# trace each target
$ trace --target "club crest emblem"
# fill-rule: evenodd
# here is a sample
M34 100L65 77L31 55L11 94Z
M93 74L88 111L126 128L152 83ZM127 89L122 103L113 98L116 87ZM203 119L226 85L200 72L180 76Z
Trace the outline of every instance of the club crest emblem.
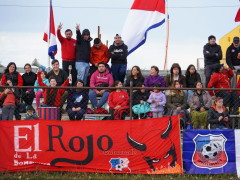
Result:
M224 167L227 163L228 161L228 157L225 150L225 144L227 140L225 136L223 134L215 135L210 134L206 135L202 135L198 134L193 140L195 144L195 150L192 157L192 161L194 165L200 168L204 168L213 169L220 168Z

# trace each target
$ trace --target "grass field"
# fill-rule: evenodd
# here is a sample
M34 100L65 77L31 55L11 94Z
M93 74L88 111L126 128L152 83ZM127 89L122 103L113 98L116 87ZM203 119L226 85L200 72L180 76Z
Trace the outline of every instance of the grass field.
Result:
M111 174L91 173L87 173L65 172L53 172L39 171L31 172L25 171L23 172L18 172L12 173L4 172L0 172L0 179L7 179L12 180L16 179L23 180L35 180L56 179L61 179L59 180L71 179L75 180L79 179L83 180L88 179L95 180L114 180L118 179L125 180L131 179L136 180L144 180L167 179L179 179L183 179L187 180L196 179L198 180L203 179L211 179L209 180L218 179L216 180L224 179L228 179L232 180L234 179L238 179L236 174L232 174L210 175L186 175L188 174L180 175L144 175L138 174L134 175L128 174Z

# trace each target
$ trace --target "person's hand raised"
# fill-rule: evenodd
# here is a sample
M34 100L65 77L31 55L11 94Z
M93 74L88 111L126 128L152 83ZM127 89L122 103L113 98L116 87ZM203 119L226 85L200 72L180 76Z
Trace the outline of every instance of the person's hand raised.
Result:
M61 30L62 28L63 23L60 22L59 26L58 24L58 30Z
M77 24L76 22L76 30L79 31L80 29L80 24Z

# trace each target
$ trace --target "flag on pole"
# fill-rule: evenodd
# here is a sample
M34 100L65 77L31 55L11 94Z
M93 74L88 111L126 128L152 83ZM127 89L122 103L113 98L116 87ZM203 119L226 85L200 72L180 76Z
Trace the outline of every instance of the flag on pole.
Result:
M131 8L124 26L122 32L122 40L123 38L125 44L128 46L128 51L129 49L128 55L130 54L146 42L147 34L148 31L161 25L165 22L165 1L163 0L135 0Z
M48 18L47 23L44 34L43 39L45 41L49 43L48 54L51 58L52 59L54 59L55 54L56 56L57 50L57 45L55 29L54 20L52 4L52 0L50 0L50 6L49 11L50 11L49 15L50 15Z
M235 22L239 22L240 20L240 7L235 18Z

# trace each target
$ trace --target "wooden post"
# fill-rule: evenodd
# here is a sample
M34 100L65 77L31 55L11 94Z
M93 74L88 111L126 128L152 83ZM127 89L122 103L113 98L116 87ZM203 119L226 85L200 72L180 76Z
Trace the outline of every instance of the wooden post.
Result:
M108 40L106 40L106 46L108 46Z
M180 121L180 115L178 115L178 119L179 123L178 122L179 126L179 131L180 145L181 157L182 171L182 176L184 171L183 168L183 163L182 150L183 147L181 147L181 134Z
M133 81L130 81L130 120L132 120L132 99L133 85Z
M99 38L101 41L101 34L99 34Z
M100 26L98 26L98 39L100 36Z

